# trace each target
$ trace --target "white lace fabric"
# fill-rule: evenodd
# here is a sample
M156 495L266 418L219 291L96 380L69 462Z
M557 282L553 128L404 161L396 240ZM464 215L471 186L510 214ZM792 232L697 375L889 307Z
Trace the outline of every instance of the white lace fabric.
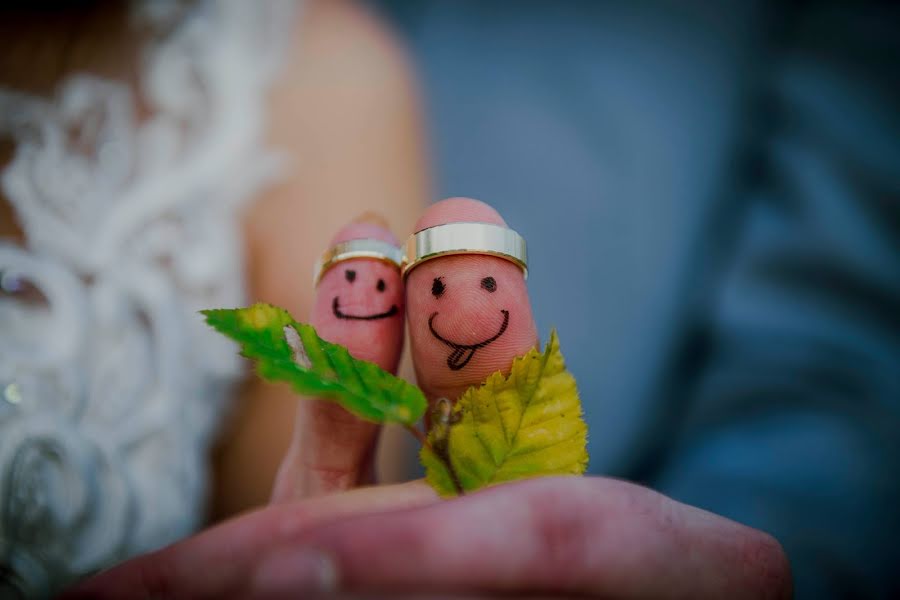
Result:
M165 36L154 38L144 50L138 92L152 113L144 123L136 123L133 92L125 83L76 74L63 82L55 98L44 99L0 87L0 135L13 138L16 150L0 181L26 237L23 245L0 241L0 595L11 587L28 596L44 596L66 581L137 553L153 549L194 531L203 520L210 439L227 407L230 384L242 369L234 347L204 326L198 309L242 305L244 298L243 259L238 216L242 205L276 174L278 160L263 145L266 94L288 41L295 7L286 2L228 1L193 2ZM185 8L177 1L136 5L135 19L162 22ZM19 291L33 288L41 302L27 301Z

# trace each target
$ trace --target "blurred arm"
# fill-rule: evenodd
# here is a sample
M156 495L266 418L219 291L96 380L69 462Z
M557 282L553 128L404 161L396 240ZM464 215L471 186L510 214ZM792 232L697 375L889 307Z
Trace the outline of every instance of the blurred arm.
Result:
M267 301L287 308L299 318L308 318L312 304L311 267L334 233L349 220L369 210L382 214L398 237L409 231L429 192L416 93L403 55L380 25L352 3L329 1L306 4L281 78L271 95L270 146L287 154L287 178L250 207L245 222L248 257L249 301ZM218 454L214 512L221 517L268 500L277 467L286 450L295 419L297 397L284 386L273 386L255 380L248 382Z
M665 466L655 486L674 497L770 532L783 543L793 565L799 597L887 597L898 592L895 570L900 558L896 536L900 528L900 419L900 81L900 47L896 33L900 20L897 9L875 10L823 10L804 16L782 61L771 71L775 128L763 139L764 186L752 192L737 251L712 306L707 308L710 352L687 408L672 457Z

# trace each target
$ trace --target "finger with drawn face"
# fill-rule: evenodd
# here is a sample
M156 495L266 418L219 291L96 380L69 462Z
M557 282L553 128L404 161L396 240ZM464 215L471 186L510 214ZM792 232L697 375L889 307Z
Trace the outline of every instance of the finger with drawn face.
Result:
M454 400L470 386L480 384L494 371L509 372L513 360L537 345L537 334L522 270L514 263L498 257L478 254L443 256L421 263L409 272L406 282L406 295L412 352L418 383L431 400L443 397ZM479 201L465 198L452 198L433 204L416 224L416 231L442 224L457 222L481 222L507 226L495 209Z
M318 283L311 321L321 338L345 346L355 358L373 362L391 373L396 373L403 342L404 293L398 267L372 258L357 258L339 262L324 273ZM271 501L276 502L340 491L371 482L375 447L379 431L378 426L355 417L334 402L322 399L305 399L300 402L291 446L279 470ZM370 219L357 221L343 228L332 240L331 245L354 239L371 238L397 245L397 241L381 222Z

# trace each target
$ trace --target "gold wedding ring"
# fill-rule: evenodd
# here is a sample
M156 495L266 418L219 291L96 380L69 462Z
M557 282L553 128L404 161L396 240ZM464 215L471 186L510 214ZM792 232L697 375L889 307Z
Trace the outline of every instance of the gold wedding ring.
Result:
M343 261L358 258L371 258L396 266L399 270L403 262L403 256L400 248L392 244L377 239L367 238L361 238L338 243L326 250L315 264L313 282L316 287L323 275L331 268Z
M459 222L440 225L424 229L410 236L405 245L405 256L401 270L404 280L413 268L424 262L442 256L464 254L478 254L494 256L508 260L520 267L527 279L527 264L526 243L523 237L514 230L496 224L477 222Z

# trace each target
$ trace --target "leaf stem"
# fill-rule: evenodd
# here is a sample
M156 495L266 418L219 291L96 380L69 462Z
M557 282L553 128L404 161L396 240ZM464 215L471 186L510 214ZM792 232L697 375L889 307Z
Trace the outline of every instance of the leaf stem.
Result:
M449 474L458 494L461 496L465 494L464 490L456 472L455 471L445 447L445 452L435 452L436 456L445 463Z
M405 425L404 427L419 441L421 445L427 448L432 451L433 450L425 434L413 425Z
M433 453L437 458L443 462L451 478L453 484L459 496L466 495L457 474L454 469L447 453L437 451L429 442L426 435L416 427L412 425L404 425L405 429L411 433L420 443L424 447Z

